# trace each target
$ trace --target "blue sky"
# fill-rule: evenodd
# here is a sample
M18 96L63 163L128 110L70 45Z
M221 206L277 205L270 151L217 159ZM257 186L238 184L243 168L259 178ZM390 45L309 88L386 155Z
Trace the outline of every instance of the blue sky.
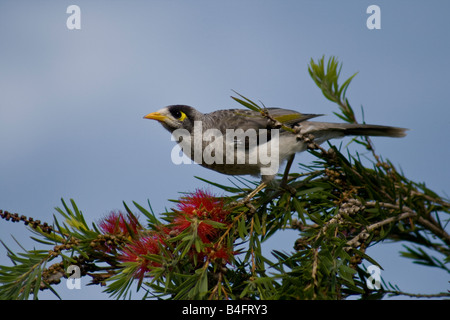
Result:
M362 105L366 122L411 128L404 139L373 138L378 153L389 159L413 181L423 182L441 195L448 195L450 114L448 98L450 66L448 62L450 51L448 16L450 3L443 1L304 1L287 0L175 1L2 1L0 7L0 208L51 222L61 198L74 199L89 221L98 221L110 211L122 208L122 201L144 204L149 200L156 212L163 212L180 193L207 186L193 177L198 176L220 183L229 183L228 177L195 165L174 165L169 158L173 145L169 134L158 123L141 118L146 114L171 104L188 104L203 112L239 106L230 98L233 89L253 100L260 100L266 105L298 110L307 113L324 113L323 121L339 121L333 114L337 107L324 98L309 76L307 66L310 60L333 55L343 62L343 79L358 71L346 95L360 118ZM398 255L399 245L391 244L373 248L369 252L384 268L382 277L408 292L431 293L448 290L448 274L412 264ZM29 249L34 245L28 238L30 233L22 226L0 221L0 238L14 249L19 250L11 234ZM57 288L64 299L107 298L97 286L69 291L61 284ZM368 30L366 8L373 3L381 7L381 30ZM81 30L68 30L66 8L73 3L81 8ZM267 244L267 249L291 250L296 235L288 232ZM9 264L4 248L0 248L0 264ZM296 157L297 162L311 162L311 156L304 154ZM43 293L41 298L51 298L51 294ZM221 190L209 189L220 194Z

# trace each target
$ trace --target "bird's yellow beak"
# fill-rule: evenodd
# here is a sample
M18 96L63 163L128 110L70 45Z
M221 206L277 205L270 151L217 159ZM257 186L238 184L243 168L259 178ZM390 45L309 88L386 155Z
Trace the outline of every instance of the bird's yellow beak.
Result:
M147 119L151 119L159 121L164 121L167 117L163 115L158 112L155 112L148 114L143 118Z

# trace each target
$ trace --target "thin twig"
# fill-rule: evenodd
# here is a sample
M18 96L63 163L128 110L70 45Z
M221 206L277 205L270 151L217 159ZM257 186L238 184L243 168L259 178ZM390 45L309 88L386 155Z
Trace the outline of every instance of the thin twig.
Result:
M347 242L348 247L353 247L357 246L357 245L361 239L365 238L368 233L374 230L379 228L384 225L404 219L411 217L413 217L417 215L416 213L412 211L408 211L401 214L397 216L388 218L386 219L373 224L367 227L356 236L352 239Z
M406 296L420 298L431 298L446 297L450 297L450 292L443 292L435 294L418 294L408 293L400 291L384 291L387 293L391 296L405 295Z

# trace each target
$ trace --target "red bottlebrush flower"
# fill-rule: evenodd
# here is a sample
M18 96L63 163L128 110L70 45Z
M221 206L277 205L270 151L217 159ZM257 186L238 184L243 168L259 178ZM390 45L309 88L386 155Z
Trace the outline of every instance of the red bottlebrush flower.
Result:
M100 230L104 233L113 234L134 235L142 228L138 220L134 215L130 214L125 215L119 211L112 211L109 215L100 222L99 225ZM129 234L131 230L132 234Z
M122 250L122 254L118 257L119 261L124 262L137 262L138 264L137 270L134 276L142 280L146 272L150 271L151 267L157 267L162 266L158 262L152 261L145 257L146 255L153 254L159 254L160 251L159 246L162 239L156 235L154 236L148 236L136 239Z
M177 206L176 215L172 223L174 231L181 232L192 226L196 230L197 234L204 243L210 243L217 237L218 229L204 220L208 220L223 223L225 222L226 216L230 213L224 207L224 200L216 198L211 194L202 190L197 190L197 191L181 199Z
M217 222L223 221L229 212L224 209L224 201L221 199L215 197L207 191L201 190L196 190L195 192L181 199L178 205L178 210L183 213L190 216L204 217Z

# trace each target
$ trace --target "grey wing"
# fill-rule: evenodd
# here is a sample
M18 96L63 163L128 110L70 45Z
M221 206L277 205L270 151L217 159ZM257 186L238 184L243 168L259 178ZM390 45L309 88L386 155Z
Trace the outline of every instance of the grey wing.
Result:
M210 121L210 125L214 125L214 127L218 128L221 132L225 133L226 129L242 129L245 131L249 129L253 129L257 130L262 129L270 129L269 121L266 117L262 116L260 112L247 109L231 109L227 110L220 110L208 114L208 120ZM304 114L291 110L279 108L267 108L268 112L271 117L287 126L291 127L300 122L319 116L318 114Z
M241 129L247 134L240 138L235 138L234 141L235 146L244 145L246 150L248 150L251 133L251 129L255 130L256 136L256 143L258 146L261 141L265 142L271 139L271 128L269 124L269 119L261 115L260 112L247 109L231 109L227 110L221 110L210 113L204 118L208 122L206 127L213 127L218 129L225 135L227 129ZM270 116L287 126L293 127L297 123L319 116L315 114L302 114L296 111L278 108L266 108ZM260 131L260 129L267 129L267 131ZM267 135L262 138L261 134Z

